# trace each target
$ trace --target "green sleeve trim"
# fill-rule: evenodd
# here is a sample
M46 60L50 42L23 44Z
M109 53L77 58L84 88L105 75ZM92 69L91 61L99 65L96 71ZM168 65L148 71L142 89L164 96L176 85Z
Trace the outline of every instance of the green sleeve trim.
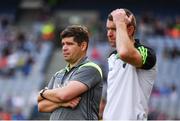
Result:
M58 73L61 73L65 71L67 69L65 68L63 69L62 69L55 73L56 76Z
M118 53L115 55L117 60L118 59L120 58L120 57Z
M142 57L143 64L145 64L147 59L148 53L147 48L146 48L142 46L141 46L139 47L138 48L138 49Z
M92 62L87 62L89 63L86 63L80 66L79 69L83 67L90 66L96 68L99 72L101 76L102 79L103 76L102 71L100 67L96 64Z
M71 69L67 66L66 65L65 69L68 73L70 70Z

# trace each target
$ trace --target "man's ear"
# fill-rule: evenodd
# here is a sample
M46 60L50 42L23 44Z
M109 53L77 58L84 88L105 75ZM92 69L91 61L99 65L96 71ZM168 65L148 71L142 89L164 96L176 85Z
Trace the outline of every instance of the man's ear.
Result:
M82 42L81 44L81 48L83 51L87 50L87 42Z
M128 26L127 30L128 28L128 34L130 37L134 36L135 30L134 26L130 25L132 26Z

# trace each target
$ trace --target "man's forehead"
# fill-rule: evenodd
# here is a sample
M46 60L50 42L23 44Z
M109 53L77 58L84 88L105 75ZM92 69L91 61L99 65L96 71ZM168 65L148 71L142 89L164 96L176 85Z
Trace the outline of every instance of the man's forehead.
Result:
M115 28L115 23L113 21L107 20L106 25L108 27L113 27L114 26Z
M74 37L66 37L62 39L62 42L74 42Z

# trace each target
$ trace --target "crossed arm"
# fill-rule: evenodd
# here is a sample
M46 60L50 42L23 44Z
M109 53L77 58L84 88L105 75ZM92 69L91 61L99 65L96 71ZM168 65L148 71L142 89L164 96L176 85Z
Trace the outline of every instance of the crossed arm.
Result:
M69 107L73 108L77 106L80 100L80 95L88 90L88 87L84 84L78 81L70 81L67 86L66 86L62 88L49 89L44 92L43 95L46 99L43 99L39 94L38 99L38 110L41 112L51 112L58 108L63 107Z
M59 103L47 100L48 99L44 99L38 102L38 108L39 112L51 112L58 108L62 107L66 107L75 108L78 104L81 98L80 97L76 97L78 98L75 98L69 101L63 103ZM38 97L39 99L39 96Z

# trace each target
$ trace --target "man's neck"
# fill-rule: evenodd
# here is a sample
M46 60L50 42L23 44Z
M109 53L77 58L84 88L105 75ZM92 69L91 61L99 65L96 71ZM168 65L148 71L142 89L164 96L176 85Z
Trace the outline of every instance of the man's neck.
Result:
M69 67L70 69L74 67L78 64L79 64L79 62L86 56L82 56L82 57L78 59L78 60L73 63L69 63Z

